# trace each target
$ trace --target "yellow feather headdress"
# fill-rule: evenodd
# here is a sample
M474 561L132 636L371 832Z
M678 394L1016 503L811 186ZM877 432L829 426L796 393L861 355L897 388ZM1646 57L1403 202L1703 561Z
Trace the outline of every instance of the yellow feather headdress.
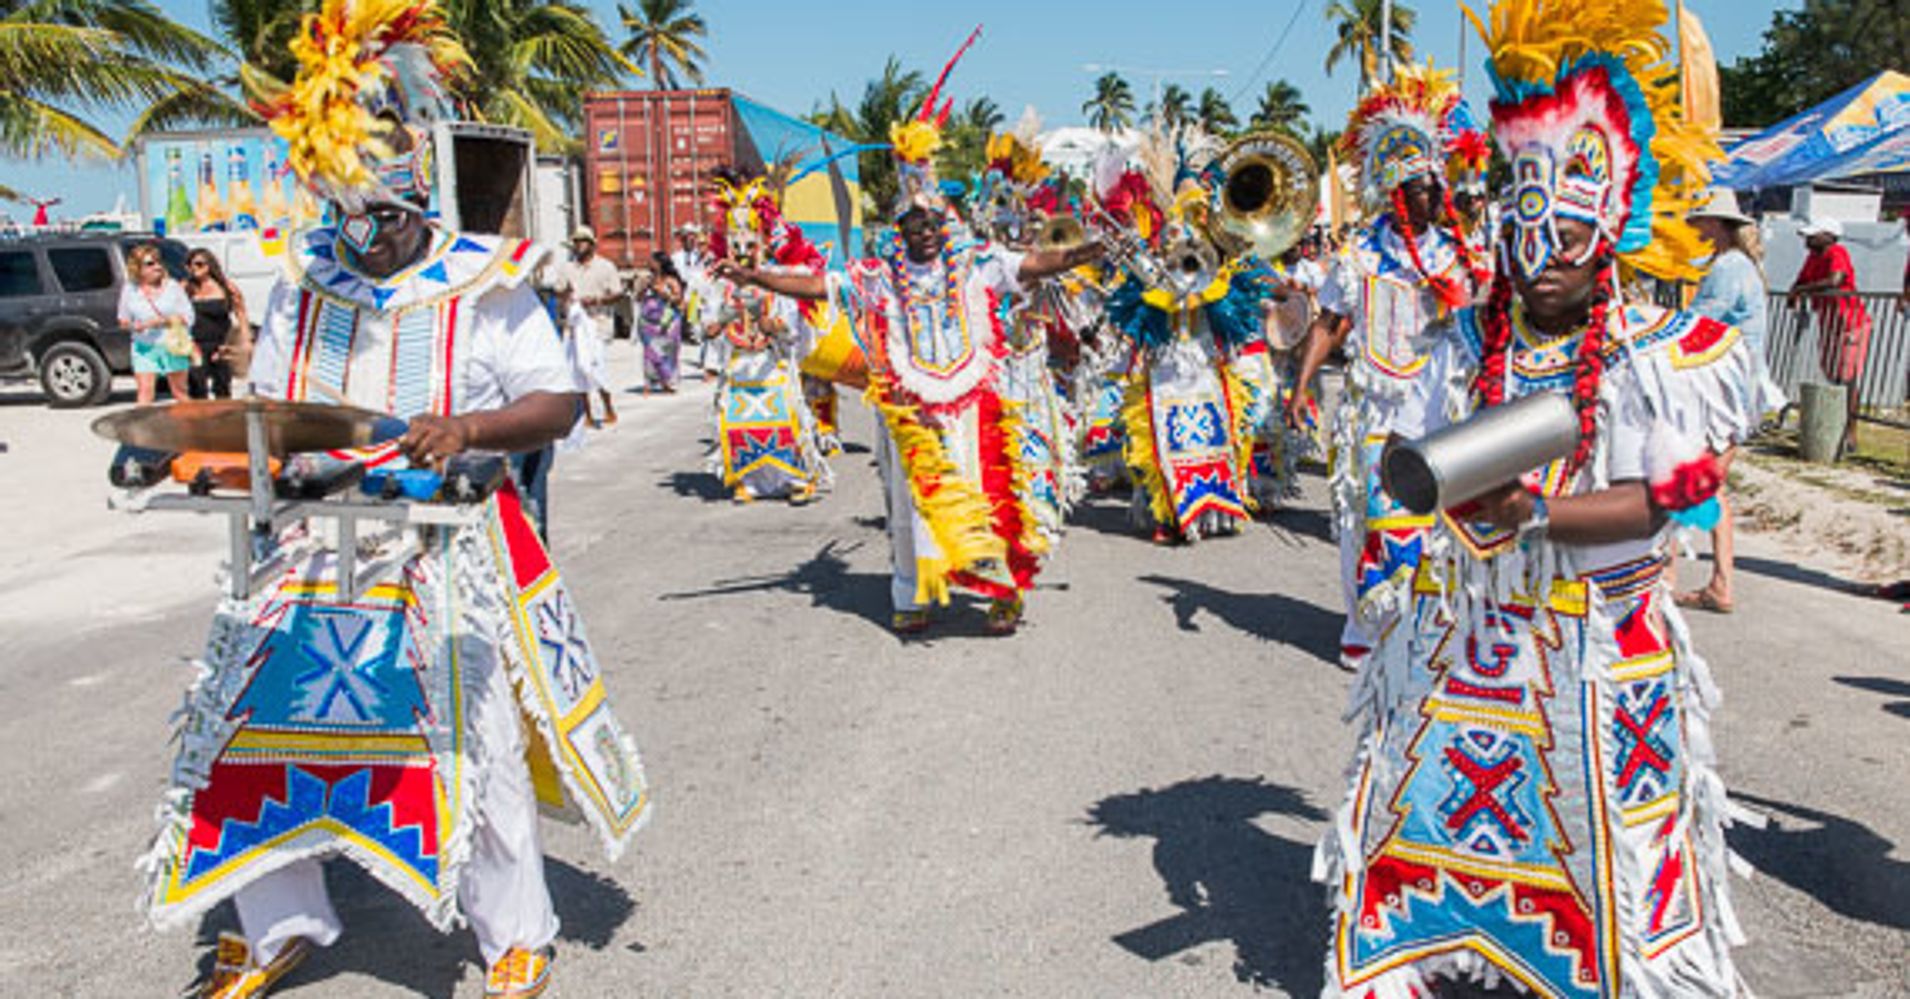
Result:
M1489 28L1469 7L1464 10L1485 41L1495 95L1490 105L1493 137L1513 163L1511 264L1528 275L1542 269L1557 247L1556 218L1573 218L1595 225L1625 264L1663 278L1694 277L1702 245L1684 217L1700 202L1709 177L1709 163L1721 157L1714 134L1688 120L1679 105L1677 68L1670 62L1671 42L1663 33L1668 17L1664 0L1503 0L1491 4Z
M1445 120L1461 98L1452 74L1427 63L1400 66L1390 81L1371 90L1351 112L1342 142L1343 150L1358 170L1360 192L1369 204L1384 204L1395 188L1417 176L1443 176L1445 157Z
M322 196L354 207L369 200L394 200L429 193L428 155L420 126L455 115L456 110L444 84L468 70L470 57L446 24L435 0L326 0L317 12L306 15L290 47L299 69L290 85L250 72L246 77L257 110L289 145L288 165ZM414 132L411 149L401 153L393 147L390 118Z

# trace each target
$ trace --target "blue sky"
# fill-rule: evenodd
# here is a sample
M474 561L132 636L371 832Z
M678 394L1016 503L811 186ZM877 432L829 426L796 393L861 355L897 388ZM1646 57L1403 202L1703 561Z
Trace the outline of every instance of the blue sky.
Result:
M1356 71L1344 64L1329 78L1322 65L1334 33L1323 14L1329 0L1166 0L1046 0L970 0L932 4L900 0L698 0L697 8L710 24L708 84L731 87L790 113L803 113L834 91L851 104L890 53L932 74L978 22L984 35L951 79L951 92L960 102L985 93L1014 120L1030 104L1048 126L1078 124L1096 72L1086 65L1119 66L1144 101L1156 77L1140 70L1184 71L1164 78L1194 91L1213 85L1230 98L1244 119L1267 81L1284 77L1298 86L1317 120L1338 124L1353 101ZM122 192L136 209L137 186L130 168L80 167L62 162L27 164L0 161L0 182L39 196L62 196L73 214L108 208ZM1802 0L1688 0L1688 5L1704 19L1721 63L1756 50L1775 9L1798 9ZM1449 67L1458 64L1462 18L1456 3L1405 0L1420 15L1415 37L1420 52ZM157 0L171 14L203 28L208 23L205 0ZM1468 38L1465 72L1475 107L1484 100L1476 36ZM590 0L600 16L618 37L614 0Z

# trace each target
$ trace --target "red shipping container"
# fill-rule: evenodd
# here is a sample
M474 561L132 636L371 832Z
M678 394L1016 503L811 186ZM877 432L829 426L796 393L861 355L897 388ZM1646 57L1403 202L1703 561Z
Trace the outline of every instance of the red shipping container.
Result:
M675 250L674 230L685 223L711 224L710 179L719 168L739 163L760 170L755 153L737 119L729 89L599 92L585 96L585 215L598 237L600 252L622 268L647 267L652 252Z

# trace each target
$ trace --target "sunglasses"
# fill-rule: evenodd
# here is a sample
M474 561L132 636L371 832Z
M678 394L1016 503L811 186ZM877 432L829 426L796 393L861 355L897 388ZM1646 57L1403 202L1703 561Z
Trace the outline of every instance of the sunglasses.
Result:
M195 259L188 262L187 266L192 269L208 269L209 263L202 259Z

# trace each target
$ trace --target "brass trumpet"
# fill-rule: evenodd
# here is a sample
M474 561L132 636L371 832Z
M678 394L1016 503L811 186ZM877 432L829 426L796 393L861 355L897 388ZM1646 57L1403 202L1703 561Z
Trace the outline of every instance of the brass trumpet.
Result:
M1278 132L1258 132L1241 137L1228 146L1218 161L1222 178L1219 193L1220 207L1209 227L1213 240L1234 255L1252 254L1272 260L1299 240L1313 221L1317 203L1317 170L1305 148L1293 138Z

